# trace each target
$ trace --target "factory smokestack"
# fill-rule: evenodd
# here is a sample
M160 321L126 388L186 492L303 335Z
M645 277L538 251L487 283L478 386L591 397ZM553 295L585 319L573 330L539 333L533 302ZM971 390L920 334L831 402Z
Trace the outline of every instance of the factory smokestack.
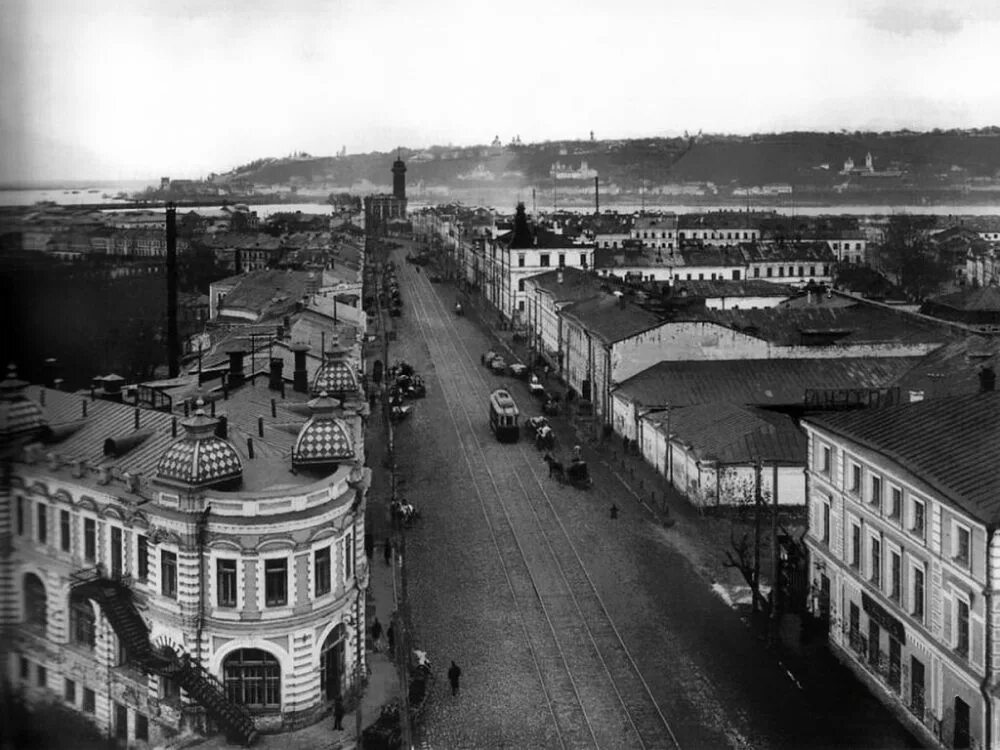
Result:
M180 350L180 344L178 330L178 290L176 209L173 203L168 203L166 210L167 292L167 336L169 377L173 378L179 376Z
M599 179L596 175L594 178L595 194L595 214L599 214L600 210L599 205Z

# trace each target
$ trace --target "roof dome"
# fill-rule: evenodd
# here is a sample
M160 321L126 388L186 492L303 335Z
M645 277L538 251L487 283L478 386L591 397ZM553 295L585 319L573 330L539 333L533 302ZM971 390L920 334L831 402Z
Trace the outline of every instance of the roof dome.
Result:
M359 392L359 385L356 373L347 360L347 351L340 347L335 340L325 360L317 372L310 392L314 397L324 393L342 400Z
M5 443L22 438L30 437L46 426L47 422L40 406L34 401L26 396L24 392L28 382L18 379L15 365L11 364L8 368L7 376L0 384L0 443Z
M338 401L329 397L324 391L319 397L308 402L313 414L300 431L292 451L292 463L294 467L307 466L320 466L355 459L355 454L348 427L342 420L335 417L334 412L339 405Z
M216 427L220 420L206 416L203 409L199 408L192 417L181 422L187 434L172 444L162 456L157 466L157 477L165 481L184 484L193 487L204 487L242 478L242 461L233 445L226 440L216 435ZM203 402L199 400L199 407L203 406Z

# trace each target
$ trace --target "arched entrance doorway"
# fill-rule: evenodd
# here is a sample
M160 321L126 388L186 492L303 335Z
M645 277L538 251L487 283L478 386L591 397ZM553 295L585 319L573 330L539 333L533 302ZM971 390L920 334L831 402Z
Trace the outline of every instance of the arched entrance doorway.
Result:
M321 690L324 700L330 701L343 694L346 681L345 667L346 641L347 635L346 628L343 624L339 624L329 633L322 646L320 657Z

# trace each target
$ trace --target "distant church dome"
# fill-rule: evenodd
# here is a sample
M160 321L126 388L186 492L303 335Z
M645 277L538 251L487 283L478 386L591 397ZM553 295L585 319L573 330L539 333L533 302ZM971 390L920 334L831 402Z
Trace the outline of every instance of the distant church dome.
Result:
M37 403L26 396L24 392L28 383L18 379L15 365L11 364L8 368L7 376L0 384L0 444L7 444L20 438L28 438L39 432L47 423L41 408Z
M342 420L335 417L334 412L340 403L323 392L319 397L308 402L313 414L300 431L292 451L292 463L294 467L313 466L324 466L353 460L355 456L353 445L348 426Z
M206 416L203 409L199 408L192 417L181 422L187 434L172 444L163 455L157 465L157 477L167 482L182 484L194 488L205 487L232 481L242 478L242 461L233 445L228 441L216 435L216 427L221 420Z

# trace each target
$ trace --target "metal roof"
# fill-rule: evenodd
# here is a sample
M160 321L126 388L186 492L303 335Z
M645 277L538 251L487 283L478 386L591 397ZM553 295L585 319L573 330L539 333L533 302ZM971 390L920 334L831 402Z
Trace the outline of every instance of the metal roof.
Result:
M614 392L631 401L649 405L669 403L675 407L712 402L723 402L762 405L799 405L803 403L806 389L884 388L889 386L920 361L919 357L883 357L870 358L726 360L722 361L672 361L659 363L622 382Z
M806 421L883 455L936 489L947 499L989 526L1000 524L1000 392L992 391L922 401L893 407L827 414L808 418Z

